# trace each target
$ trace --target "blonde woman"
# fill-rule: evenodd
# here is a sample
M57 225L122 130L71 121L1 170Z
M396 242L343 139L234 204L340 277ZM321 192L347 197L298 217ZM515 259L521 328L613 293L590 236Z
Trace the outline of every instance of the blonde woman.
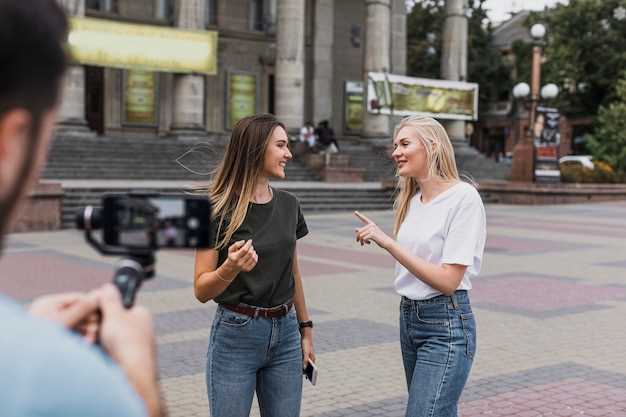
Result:
M210 189L216 232L215 249L201 250L196 252L194 289L196 298L202 303L212 300L219 304L210 335L206 372L207 389L211 417L249 417L255 389L262 417L298 417L300 412L303 364L314 362L312 326L306 307L296 248L296 240L306 235L308 230L297 200L291 193L271 188L269 177L285 178L285 166L292 156L288 148L288 139L284 126L272 115L261 114L242 119L235 125L223 159L216 172Z
M387 235L373 222L357 212L364 226L356 230L356 239L362 245L374 242L396 259L395 290L401 296L400 311L400 333L402 354L409 394L406 416L457 417L457 405L471 368L476 347L476 329L468 293L471 288L470 278L478 274L481 266L486 236L485 211L480 197L474 186L459 180L452 145L443 127L432 118L408 117L401 122L394 132L392 156L397 165L399 178L399 193L395 202L395 239Z

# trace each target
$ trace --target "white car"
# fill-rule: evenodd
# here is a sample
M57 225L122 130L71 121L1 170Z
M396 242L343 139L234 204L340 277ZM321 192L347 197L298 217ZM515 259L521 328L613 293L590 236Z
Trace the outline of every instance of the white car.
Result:
M594 170L594 164L592 158L592 156L588 155L570 155L559 158L559 165L570 166L580 165L580 166Z

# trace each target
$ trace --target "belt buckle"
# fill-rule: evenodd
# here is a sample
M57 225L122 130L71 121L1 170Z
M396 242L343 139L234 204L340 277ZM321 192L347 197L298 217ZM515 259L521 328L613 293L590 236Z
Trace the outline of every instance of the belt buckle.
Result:
M285 313L284 315L287 315L289 312L289 308L287 304L283 304L282 307L284 307Z

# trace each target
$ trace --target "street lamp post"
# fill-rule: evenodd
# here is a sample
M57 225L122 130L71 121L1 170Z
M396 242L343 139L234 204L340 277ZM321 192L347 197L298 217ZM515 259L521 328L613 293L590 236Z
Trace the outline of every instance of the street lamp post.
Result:
M532 59L531 83L530 87L524 83L517 84L513 91L515 98L525 98L530 92L530 105L529 124L524 136L518 142L514 147L511 174L512 181L530 182L534 182L534 149L532 129L535 123L536 111L539 99L541 70L541 60L543 41L546 31L545 26L541 24L536 24L532 26L530 33L534 40Z

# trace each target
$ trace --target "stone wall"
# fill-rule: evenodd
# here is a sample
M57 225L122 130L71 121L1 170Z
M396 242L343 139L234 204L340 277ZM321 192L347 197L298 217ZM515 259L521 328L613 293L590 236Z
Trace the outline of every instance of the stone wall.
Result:
M10 233L22 232L52 230L56 230L61 228L61 218L63 191L60 183L40 182L30 194L27 199L22 205L18 219L12 226Z

